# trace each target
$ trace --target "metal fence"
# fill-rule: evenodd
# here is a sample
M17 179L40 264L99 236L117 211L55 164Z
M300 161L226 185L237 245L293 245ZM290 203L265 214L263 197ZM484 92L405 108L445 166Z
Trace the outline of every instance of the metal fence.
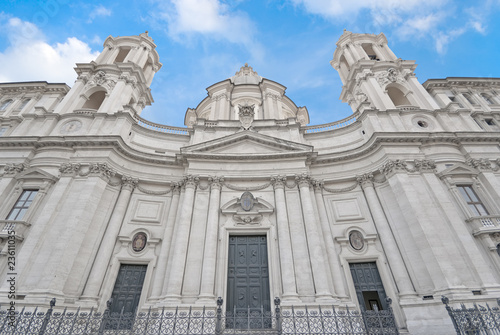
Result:
M449 306L449 299L443 295L441 301L446 305L446 308L452 320L452 322L458 335L500 335L500 309L496 307L491 308L486 302L485 306L474 304L473 307L468 308L463 304L461 304L460 308L453 308ZM497 299L497 303L500 307L500 299Z
M91 312L69 312L65 309L61 312L54 312L55 298L51 302L50 308L44 313L36 309L32 312L23 310L19 312L0 311L0 334L11 335L151 335L181 335L265 334L270 335L295 334L324 335L353 335L398 334L392 309L360 312L347 307L342 309L316 307L287 307L282 310L279 297L274 299L275 307L274 312L252 311L222 312L222 298L217 300L217 308L187 309L165 309L134 314L111 314L108 307L104 313Z

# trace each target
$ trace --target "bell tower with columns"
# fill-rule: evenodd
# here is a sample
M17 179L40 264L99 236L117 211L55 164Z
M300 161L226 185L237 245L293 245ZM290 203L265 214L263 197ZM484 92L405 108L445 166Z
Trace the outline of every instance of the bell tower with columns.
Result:
M77 112L94 113L106 113L111 114L121 111L140 114L146 105L151 105L153 99L149 87L155 74L162 66L153 40L146 32L139 35L116 37L109 36L105 41L103 50L96 60L89 63L78 63L75 69L78 75L74 85L54 112L61 114Z
M381 110L396 109L406 107L412 107L431 110L440 108L429 94L418 81L414 73L416 66L414 61L403 60L397 57L388 46L386 37L382 32L378 35L372 34L355 34L346 30L338 40L331 64L338 72L343 84L343 88L340 99L344 102L348 102L353 110L361 112L368 108L375 108Z

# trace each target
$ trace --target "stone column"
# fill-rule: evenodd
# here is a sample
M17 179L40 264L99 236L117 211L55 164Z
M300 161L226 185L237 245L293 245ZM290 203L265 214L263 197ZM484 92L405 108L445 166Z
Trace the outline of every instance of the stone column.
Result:
M152 299L157 298L161 295L164 281L164 278L168 276L166 272L167 268L168 258L170 248L172 240L172 236L179 200L180 190L180 186L177 182L172 185L172 193L173 193L168 215L166 225L163 236L161 250L157 263L156 270L153 282L153 286L151 296Z
M106 231L102 240L84 291L83 298L97 298L99 293L100 288L107 270L111 256L115 246L117 237L120 231L125 214L133 191L138 182L138 179L122 176L122 188L111 217L108 224Z
M207 227L204 251L203 256L204 257L201 278L201 287L199 299L196 302L202 304L215 301L215 297L214 293L215 287L216 260L218 239L219 216L220 206L220 192L222 187L223 177L210 177L209 179L211 189L210 192L209 208L207 220Z
M336 291L332 293L344 298L347 296L345 291L343 273L335 247L329 223L322 193L323 182L317 181L313 181L315 195L321 226L321 228L329 261L331 266L331 273L335 290Z
M176 303L180 303L182 285L186 258L189 241L189 236L193 211L194 198L196 189L198 182L198 177L190 175L185 177L184 182L185 193L183 202L180 206L180 214L179 219L174 229L173 243L170 248L170 254L172 254L172 263L169 271L167 292L165 297L168 302Z
M308 243L308 248L311 261L314 283L316 291L316 300L329 300L333 299L331 292L329 290L328 280L325 269L326 262L324 258L325 252L318 230L312 201L309 186L310 188L310 177L304 174L296 177L297 182L299 187L305 225Z
M400 296L407 295L414 295L416 294L403 260L401 254L394 237L391 229L377 195L372 180L374 175L368 174L356 177L358 182L362 187L367 202L384 251L387 258L395 280L398 286Z
M286 177L281 177L280 176L272 178L274 188L277 224L278 240L280 260L283 293L282 298L283 301L299 301L297 292L294 266L293 261L293 253L291 245L289 226L284 189L286 181Z

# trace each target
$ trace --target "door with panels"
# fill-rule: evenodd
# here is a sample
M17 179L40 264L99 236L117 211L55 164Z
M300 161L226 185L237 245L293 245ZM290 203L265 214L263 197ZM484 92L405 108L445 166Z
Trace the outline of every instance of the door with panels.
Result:
M250 236L229 236L229 243L228 268L228 279L226 305L226 328L248 329L269 328L272 326L270 317L271 309L270 300L267 240L266 236L256 235Z

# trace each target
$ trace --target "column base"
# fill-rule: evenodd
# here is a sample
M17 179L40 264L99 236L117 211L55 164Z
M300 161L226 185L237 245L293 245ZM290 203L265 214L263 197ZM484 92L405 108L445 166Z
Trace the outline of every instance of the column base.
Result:
M338 303L339 301L338 299L334 298L331 294L327 293L320 293L316 295L315 300L316 302L327 303L331 304Z
M281 297L281 301L286 303L290 302L294 303L293 302L301 303L302 301L298 296L298 294L283 294Z
M194 303L197 305L203 305L216 306L216 299L215 295L207 294L203 294L199 296L197 301Z
M98 302L99 298L100 297L94 296L82 296L77 300L84 302Z
M416 295L418 294L414 291L404 291L399 293L399 297L404 299L405 298L410 298L418 296Z
M172 306L177 306L181 304L182 304L181 296L179 295L167 295L160 301L158 305L160 307Z

